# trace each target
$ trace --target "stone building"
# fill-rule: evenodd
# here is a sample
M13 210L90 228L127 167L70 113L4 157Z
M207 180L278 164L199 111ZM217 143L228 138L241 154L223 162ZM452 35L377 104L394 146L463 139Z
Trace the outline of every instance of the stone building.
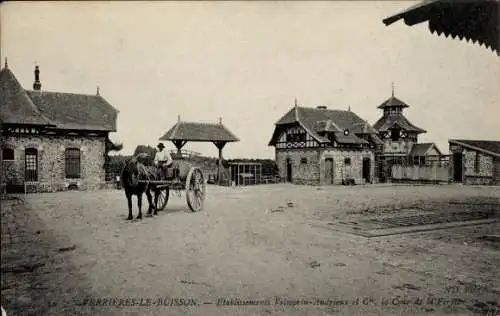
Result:
M38 191L51 191L77 188L90 189L102 187L105 182L105 166L111 142L108 137L109 133L116 131L116 122L118 111L99 95L99 89L95 95L53 92L43 91L41 87L39 67L35 67L35 79L32 90L25 90L5 63L5 67L0 72L0 120L2 124L2 172L1 183L7 186L24 186L28 185Z
M378 136L383 142L383 150L376 155L376 176L380 182L386 182L391 180L392 165L401 165L413 164L424 165L433 160L440 161L442 154L435 143L418 143L418 136L427 131L413 124L404 116L403 111L405 108L409 108L409 105L394 96L394 90L392 96L377 107L383 110L383 115L373 126L377 132Z
M451 155L450 165L452 172L453 182L457 183L472 184L495 185L500 185L500 141L472 140L449 140L449 147Z
M381 149L382 142L377 135L377 131L363 119L349 110L331 110L321 106L315 108L299 107L297 104L290 110L277 122L269 145L275 147L275 160L279 168L280 176L290 182L300 184L331 184L354 183L359 184L370 183L374 181L375 164L375 152Z

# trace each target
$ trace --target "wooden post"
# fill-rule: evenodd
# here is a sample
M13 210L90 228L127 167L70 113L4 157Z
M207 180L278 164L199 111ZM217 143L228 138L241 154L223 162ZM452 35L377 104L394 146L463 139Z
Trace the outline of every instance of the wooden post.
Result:
M226 143L221 141L215 141L214 143L217 148L218 148L219 152L218 171L218 175L217 184L220 185L221 185L222 167L222 150Z
M218 170L218 185L221 185L222 169L222 147L224 146L218 146L219 152Z
M177 149L177 154L178 154L181 159L182 157L182 150L181 150L184 145L185 145L187 141L183 140L173 140L173 142Z

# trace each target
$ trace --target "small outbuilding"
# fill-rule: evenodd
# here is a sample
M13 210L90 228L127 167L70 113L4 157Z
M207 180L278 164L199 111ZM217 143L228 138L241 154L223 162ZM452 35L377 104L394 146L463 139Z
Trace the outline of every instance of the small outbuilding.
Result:
M453 182L457 183L491 185L500 185L500 141L476 140L462 140L454 139L449 141L449 147L451 155L450 161L452 172Z

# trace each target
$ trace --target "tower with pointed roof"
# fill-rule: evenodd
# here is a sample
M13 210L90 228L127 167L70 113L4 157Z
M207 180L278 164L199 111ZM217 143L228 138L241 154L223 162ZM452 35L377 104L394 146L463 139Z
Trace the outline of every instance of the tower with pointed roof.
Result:
M408 120L403 113L404 109L409 108L409 105L395 96L393 85L391 96L376 108L383 110L382 116L373 126L377 131L378 135L383 142L383 149L376 158L377 172L378 179L383 182L389 179L392 165L401 164L410 160L409 157L413 155L413 149L417 147L418 140L418 136L427 131L415 125Z
M399 155L408 155L413 145L418 142L418 135L426 132L425 130L411 123L404 115L403 110L410 107L410 106L403 101L394 96L394 88L391 97L377 107L383 110L383 115L373 126L377 131L380 137L384 142L384 153L387 153Z

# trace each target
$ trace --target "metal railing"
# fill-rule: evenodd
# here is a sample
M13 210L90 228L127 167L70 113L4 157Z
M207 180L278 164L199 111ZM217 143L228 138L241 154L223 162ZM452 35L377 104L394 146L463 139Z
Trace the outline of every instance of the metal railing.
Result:
M183 149L182 151L181 149L181 154L182 158L198 157L202 155L200 154L202 153L189 150L187 150ZM177 157L178 155L178 151L176 150L172 150L169 152L172 157Z

